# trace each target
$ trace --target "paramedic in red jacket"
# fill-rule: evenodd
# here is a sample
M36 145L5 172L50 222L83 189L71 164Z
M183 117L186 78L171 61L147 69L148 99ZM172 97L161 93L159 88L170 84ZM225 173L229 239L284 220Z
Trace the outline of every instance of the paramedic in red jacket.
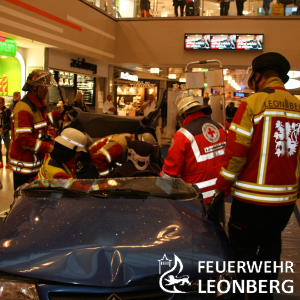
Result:
M191 96L181 99L177 106L177 116L181 118L183 122L181 128L174 134L163 169L161 173L161 177L180 177L186 182L196 184L201 191L205 202L209 203L215 191L215 186L216 180L222 165L225 152L225 132L222 126L209 118L212 111L210 107L201 106L198 100Z
M252 71L247 85L257 93L250 96L242 102L231 123L226 149L225 161L218 177L216 186L217 190L212 203L211 208L220 191L231 194L233 199L229 224L229 236L237 261L264 262L268 261L273 267L274 263L279 264L281 251L281 233L287 225L294 208L294 204L296 200L299 180L299 157L300 101L285 89L284 85L289 79L287 74L290 69L290 65L286 58L278 53L263 53L252 61ZM239 279L267 280L267 290L270 284L269 280L277 280L278 270L268 273L262 269L259 273L237 274ZM272 293L266 294L249 294L249 299L273 299Z
M42 70L35 70L30 73L22 90L28 91L24 98L17 103L11 115L11 126L12 136L9 151L9 168L13 170L14 184L14 189L16 189L36 176L43 162L44 157L46 153L50 153L53 149L53 142L43 140L43 136L47 136L48 126L48 122L52 123L57 120L62 119L59 110L47 114L47 106L45 100L47 96L49 87L57 85L53 77L50 72Z

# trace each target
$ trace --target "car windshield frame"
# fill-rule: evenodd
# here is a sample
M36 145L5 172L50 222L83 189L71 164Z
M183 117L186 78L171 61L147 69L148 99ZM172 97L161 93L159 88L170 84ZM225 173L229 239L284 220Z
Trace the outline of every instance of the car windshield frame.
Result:
M108 198L121 199L125 197L129 198L131 197L144 199L150 197L158 197L183 201L190 200L198 197L199 195L194 187L190 184L185 183L181 178L173 178L167 179L159 177L125 177L123 178L114 178L88 179L60 179L38 180L28 184L21 190L25 192L40 191L52 193L55 191L57 193L76 193L85 194L89 197ZM84 186L84 191L79 189L78 186Z

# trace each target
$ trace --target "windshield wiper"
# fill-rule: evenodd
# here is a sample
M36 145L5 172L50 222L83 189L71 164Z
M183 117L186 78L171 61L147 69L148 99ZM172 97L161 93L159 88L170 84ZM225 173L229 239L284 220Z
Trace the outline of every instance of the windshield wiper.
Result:
M174 195L160 194L152 194L151 192L138 190L130 189L102 189L100 190L96 190L89 193L95 195L93 194L100 195L98 194L121 195L130 195L145 196L149 196L161 198L165 198L174 200L178 200L177 199Z

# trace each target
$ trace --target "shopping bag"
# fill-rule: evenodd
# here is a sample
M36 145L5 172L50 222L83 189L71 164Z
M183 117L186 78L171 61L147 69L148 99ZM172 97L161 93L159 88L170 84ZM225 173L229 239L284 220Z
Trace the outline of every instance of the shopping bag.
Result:
M273 3L271 15L274 16L284 16L284 5L281 3L275 3L274 5Z

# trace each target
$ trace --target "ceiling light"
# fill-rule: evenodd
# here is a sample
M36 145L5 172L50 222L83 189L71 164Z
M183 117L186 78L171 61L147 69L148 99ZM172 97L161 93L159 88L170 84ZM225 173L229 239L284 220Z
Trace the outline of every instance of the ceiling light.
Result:
M186 82L186 78L179 78L179 82Z
M288 89L296 89L300 87L300 81L295 79L291 79L285 84L285 88Z
M151 68L150 71L150 73L155 74L159 74L160 70L159 68Z
M176 74L169 74L168 77L170 79L176 79Z
M296 78L300 77L300 71L289 71L288 74L289 77L292 78Z

